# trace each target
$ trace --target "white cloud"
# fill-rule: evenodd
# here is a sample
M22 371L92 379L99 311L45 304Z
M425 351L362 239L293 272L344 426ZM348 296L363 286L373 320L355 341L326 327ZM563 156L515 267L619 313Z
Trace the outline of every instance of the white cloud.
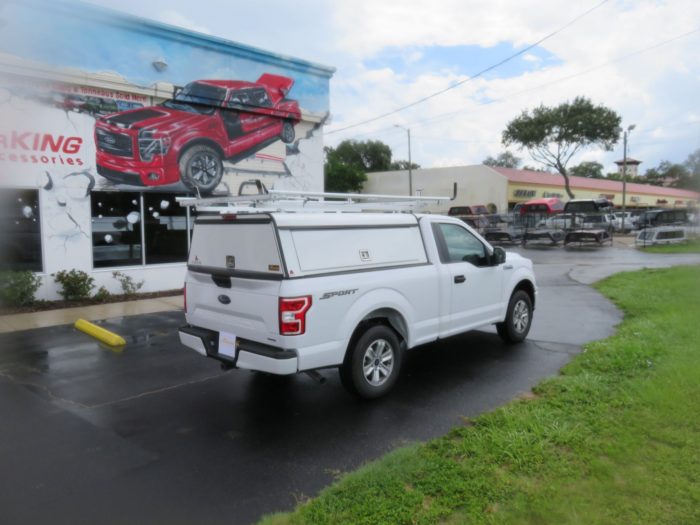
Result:
M663 158L681 162L700 142L698 124L672 130L676 141L659 142L649 132L655 128L687 120L686 114L695 110L700 81L700 66L695 58L700 37L698 33L672 43L587 72L587 70L693 29L693 21L700 19L700 4L689 0L681 0L672 4L645 1L632 3L610 2L541 45L560 62L508 78L479 78L409 110L347 132L326 136L331 145L345 138L391 140L391 126L396 123L412 127L414 160L424 166L476 163L503 150L499 137L506 123L522 111L542 104L553 105L582 94L621 113L624 125L636 122L637 128L630 138L630 149L650 167ZM400 71L382 70L380 76L364 67L361 62L388 47L475 45L488 46L503 41L517 46L537 40L594 4L563 10L560 3L551 1L508 3L508 9L503 2L410 2L358 0L340 4L334 17L340 45L354 59L338 71L332 85L332 110L335 116L331 130L390 111L446 87L461 79L446 72L436 72L408 79ZM587 151L572 161L599 160L611 172L622 153L621 143L613 152ZM400 144L396 156L405 158L405 147ZM531 165L526 152L515 152ZM498 101L483 105L484 96ZM449 112L451 116L434 118Z

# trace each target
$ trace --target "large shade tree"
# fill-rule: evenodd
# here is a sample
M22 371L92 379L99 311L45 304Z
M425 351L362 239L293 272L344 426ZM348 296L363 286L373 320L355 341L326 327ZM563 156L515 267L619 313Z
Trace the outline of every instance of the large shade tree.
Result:
M522 148L526 148L533 159L558 171L564 178L566 191L570 198L574 198L570 185L567 165L575 154L588 147L597 146L610 151L619 139L621 131L621 117L614 111L601 105L596 105L584 97L577 97L571 102L566 102L554 107L540 106L530 111L525 110L522 114L508 123L502 135L502 141L505 146L516 145Z

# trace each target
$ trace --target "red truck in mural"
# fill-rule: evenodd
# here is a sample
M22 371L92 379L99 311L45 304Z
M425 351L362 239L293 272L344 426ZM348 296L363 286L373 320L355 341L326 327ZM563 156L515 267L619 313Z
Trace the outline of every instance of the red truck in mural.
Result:
M200 80L188 84L171 99L159 105L116 113L99 118L95 125L96 159L97 173L115 183L142 186L159 186L182 181L186 186L203 194L211 193L220 182L223 174L223 160L237 161L249 156L277 140L290 144L295 138L295 125L302 119L298 102L285 97L293 85L293 79L271 74L264 74L255 82L228 80Z

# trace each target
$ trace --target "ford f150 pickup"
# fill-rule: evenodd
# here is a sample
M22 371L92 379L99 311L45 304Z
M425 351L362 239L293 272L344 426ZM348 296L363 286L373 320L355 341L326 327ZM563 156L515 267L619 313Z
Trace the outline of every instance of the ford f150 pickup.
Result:
M294 83L291 78L264 73L256 82L229 80L201 80L187 84L173 99L156 106L130 110L101 117L95 124L96 159L97 173L116 183L140 186L157 186L181 182L202 194L209 194L219 185L223 174L223 160L237 161L244 158L278 140L288 143L294 142L295 126L301 119L300 109L297 101L285 98Z
M362 398L376 398L388 392L397 380L405 350L493 323L506 342L518 343L528 335L538 292L531 260L492 246L461 220L445 216L407 213L269 213L200 216L195 223L185 285L186 325L179 330L181 342L202 355L220 361L224 367L255 370L275 374L290 374L338 366L343 386Z

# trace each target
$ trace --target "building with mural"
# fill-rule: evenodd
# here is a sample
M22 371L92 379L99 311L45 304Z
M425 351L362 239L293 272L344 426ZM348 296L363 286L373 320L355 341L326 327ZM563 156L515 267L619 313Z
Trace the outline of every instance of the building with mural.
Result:
M452 196L454 184L457 184L457 195L455 201L433 209L432 212L446 212L450 206L482 204L500 212L512 209L515 204L538 198L557 197L565 201L569 199L564 187L564 178L559 174L479 165L412 170L412 185L415 191L423 195ZM625 205L631 209L666 208L697 208L700 200L700 193L694 191L627 182ZM577 199L606 198L617 208L622 206L623 183L619 181L571 176L570 181L572 191ZM369 193L407 194L409 173L405 171L399 171L370 173L362 191Z
M195 210L179 207L176 196L236 192L241 181L260 178L270 188L323 191L323 126L329 114L329 84L332 68L73 1L9 0L0 4L0 248L0 270L31 270L44 277L39 297L56 298L52 272L74 269L86 271L113 294L121 291L111 272L118 271L144 282L143 291L181 288Z

